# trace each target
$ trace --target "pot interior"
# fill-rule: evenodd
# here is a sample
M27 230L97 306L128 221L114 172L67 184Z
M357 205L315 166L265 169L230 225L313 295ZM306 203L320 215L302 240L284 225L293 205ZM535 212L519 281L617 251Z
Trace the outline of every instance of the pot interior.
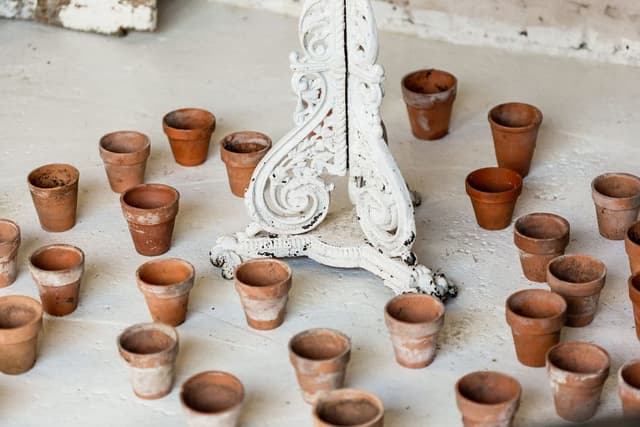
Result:
M441 303L433 297L427 295L413 294L402 295L391 300L387 306L387 313L396 320L409 323L424 323L433 322L444 314L444 309Z
M186 406L196 411L204 413L213 413L222 412L231 408L241 402L243 398L243 390L242 386L237 379L230 375L219 372L210 372L197 375L189 380L183 385L181 397Z
M235 273L237 280L246 285L259 287L275 285L288 279L291 273L288 267L284 263L274 260L254 260L252 261L243 263L238 266Z
M640 180L636 177L619 174L611 174L609 175L604 175L597 178L594 183L595 190L606 196L614 198L626 198L633 197L640 194Z
M120 344L123 349L131 353L144 355L161 352L171 347L174 343L174 339L161 331L152 329L140 329L123 334L120 339Z
M10 243L15 241L20 235L18 227L14 224L10 222L0 220L0 243Z
M266 148L271 144L267 137L257 133L250 133L245 134L241 133L237 133L232 135L227 139L224 140L223 145L225 150L235 153L245 154L258 152Z
M534 107L530 105L522 103L506 103L495 107L490 111L490 116L493 121L503 127L516 128L526 127L535 123L541 119L539 111Z
M131 131L121 131L108 134L103 137L100 142L101 147L109 152L125 154L126 153L132 153L144 150L149 143L148 138L142 133Z
M11 303L0 305L0 329L14 329L25 325L29 323L37 316L37 312L33 308L23 305Z
M38 188L48 189L66 186L78 180L79 174L76 168L69 165L56 164L54 165L46 165L39 168L30 173L28 179L31 185Z
M346 397L323 400L317 404L316 415L323 421L329 424L339 426L357 426L378 418L380 416L381 410L376 403L368 399L364 396L351 396Z
M637 244L640 244L640 222L637 222L630 227L627 232L627 235L630 241Z
M543 290L527 290L518 292L510 297L508 301L509 309L516 314L528 318L548 318L556 316L566 309L566 303L562 297L549 291Z
M166 124L171 128L183 130L196 130L207 129L212 127L214 120L213 115L207 111L198 109L184 109L174 111L166 115L164 119Z
M463 397L476 403L493 405L506 402L516 398L520 391L520 385L516 380L506 375L495 372L488 372L477 372L469 374L461 379L458 384L458 391Z
M574 373L587 374L592 374L597 373L605 369L609 366L609 356L597 347L588 343L574 342L573 343L561 344L551 349L547 355L549 363L562 370Z
M174 202L177 198L176 194L172 189L159 186L142 185L129 190L124 194L123 199L126 204L135 208L142 209L155 209L167 206Z
M333 331L327 330L312 330L303 332L292 338L290 345L291 351L302 358L313 360L325 360L337 358L348 351L350 344L348 338Z
M581 256L563 256L555 259L550 262L548 267L550 272L557 278L563 281L571 283L585 283L594 281L600 279L604 273L604 265L596 260L589 257Z
M640 361L633 363L627 365L622 368L621 373L622 379L629 385L637 389L640 389Z
M404 84L407 89L412 92L426 94L434 94L446 91L450 89L455 85L456 81L454 76L446 72L438 70L431 69L429 70L423 70L415 72L405 77Z
M507 169L494 167L475 170L468 176L467 181L471 187L478 191L489 193L501 193L515 189L520 183L521 180L516 173Z
M534 239L556 239L561 238L569 231L566 223L556 216L541 214L531 214L520 218L516 222L515 227L521 235Z
M175 259L168 259L166 260L152 261L144 264L139 268L138 273L139 277L142 281L153 285L164 286L171 285L183 282L190 278L193 274L192 267L187 263L181 260Z
M74 248L58 247L49 247L37 252L31 257L31 263L36 267L42 270L51 271L59 271L71 269L81 264L83 258L80 252Z

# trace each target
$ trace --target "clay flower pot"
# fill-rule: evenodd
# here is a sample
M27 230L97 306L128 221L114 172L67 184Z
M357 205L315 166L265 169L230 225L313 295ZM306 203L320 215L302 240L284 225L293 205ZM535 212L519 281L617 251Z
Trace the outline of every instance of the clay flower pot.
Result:
M517 357L522 364L532 367L540 367L545 366L545 357L548 350L560 341L561 330L565 323L567 306L565 300L559 295L549 291L540 289L527 289L512 294L506 301L506 320L511 328Z
M34 299L26 296L11 295L0 297L0 371L6 374L19 374L30 370L35 364L37 352L37 338L42 326L42 305Z
M570 226L567 220L557 215L546 213L533 213L521 217L516 220L514 228L514 243L519 249L520 260L523 272L526 278L535 282L546 282L546 267L551 260L563 254L570 240Z
M528 175L535 148L539 128L543 118L542 114L538 108L529 104L513 102L497 105L488 112L488 120L490 124L498 166L514 170L524 178Z
M65 164L48 164L33 170L28 176L29 187L33 201L41 226L45 231L58 232L69 230L75 225L76 217L79 172L75 167Z
M595 178L592 182L592 197L595 204L599 231L603 237L613 240L623 240L627 229L637 220L640 207L640 177L625 173L606 173Z
M548 351L546 364L557 414L565 420L576 422L583 422L591 418L596 412L604 383L608 376L610 365L610 359L608 353L600 347L593 344L581 342L568 342L559 344Z
M640 222L636 222L628 228L625 234L625 250L628 256L631 272L632 274L640 271Z
M219 371L205 371L190 377L182 386L180 396L183 409L187 417L188 425L194 427L234 427L238 425L238 420L241 413L245 393L243 385L238 378L228 373Z
M594 319L601 291L605 284L606 274L606 266L600 260L584 255L563 255L552 260L547 267L547 278L548 284L552 291L562 296L567 304L567 313L566 326L575 327L582 327L591 323Z
M21 242L20 229L18 225L14 222L6 219L0 219L0 288L11 285L15 280L17 276L17 256L19 247Z
M385 305L385 322L390 334L397 362L401 365L408 368L422 368L431 364L435 357L438 334L444 323L445 307L439 299L429 295L408 293L394 297Z
M497 230L504 229L510 224L516 202L522 190L522 180L519 174L509 169L493 167L488 167L473 171L466 178L465 184L467 193L470 197L478 225L486 230Z
M236 267L234 275L235 283L235 288L240 297L247 321L250 327L260 330L268 330L276 328L283 323L288 295L292 281L292 273L290 267L284 262L274 259L254 259L242 263Z
M144 182L144 178L147 160L150 154L150 143L149 139L145 134L135 131L118 131L104 135L100 140L99 145L100 155L103 161L111 189L115 192L120 193L132 187Z
M462 415L463 425L467 427L507 427L511 426L516 412L519 407L521 392L521 387L518 381L510 376L499 372L489 371L478 371L466 375L459 379L455 386L457 406Z
M330 329L318 328L301 332L292 337L289 342L289 357L295 371L298 382L302 390L304 400L308 403L313 403L322 393L343 387L347 364L350 359L351 346L350 339L345 335L338 331Z
M182 166L194 166L202 164L207 158L211 137L216 125L216 120L214 115L206 110L194 108L186 108L173 111L165 115L163 119L163 129L168 138L175 161Z
M175 188L161 184L141 184L125 191L121 196L120 200L123 213L128 225L136 251L141 255L150 256L161 255L170 249L175 220L179 206L179 193Z
M640 271L630 276L628 280L628 291L629 297L632 303L636 328L636 336L640 341Z
M145 399L158 399L168 394L171 390L174 379L174 369L179 347L179 341L177 331L171 326L159 323L139 323L126 328L119 336L117 342L120 355L130 366L131 383L134 393L139 397Z
M413 72L404 77L401 84L403 97L405 101L413 135L418 139L431 140L442 138L448 133L453 104L457 93L457 78L448 72L434 69L427 69Z
M84 269L85 256L82 250L74 246L65 244L52 244L40 248L33 253L29 260L29 266L33 280L37 283L44 311L51 315L62 316L72 313L78 307L80 285Z
M195 272L193 265L184 260L176 258L165 259L150 261L143 264L136 270L136 278L138 286L144 296L151 315L154 321L164 323L176 327L185 321L189 298L189 294L194 284Z
M239 197L243 197L246 190L250 183L253 172L255 168L271 147L272 143L271 139L267 136L258 132L244 131L246 132L238 132L228 135L220 141L220 146L221 158L226 165L229 183L232 193Z
M330 391L321 395L313 406L314 427L339 427L344 426L367 427L382 427L384 424L384 406L381 400L376 396L370 393L360 390L344 388Z
M640 359L635 359L624 364L620 369L618 373L618 390L621 401L624 414L627 417L640 417Z

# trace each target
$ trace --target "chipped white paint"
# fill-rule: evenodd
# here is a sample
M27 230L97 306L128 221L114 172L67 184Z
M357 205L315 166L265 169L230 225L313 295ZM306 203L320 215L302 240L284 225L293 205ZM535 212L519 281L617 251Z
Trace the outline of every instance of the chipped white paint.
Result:
M247 316L254 320L262 322L274 321L285 307L288 300L288 294L285 294L282 298L278 298L263 300L253 299L244 294L238 286L238 291L240 294L242 304Z
M408 364L417 365L432 361L435 357L437 348L436 346L437 334L435 335L420 337L410 337L391 335L391 339L397 358Z

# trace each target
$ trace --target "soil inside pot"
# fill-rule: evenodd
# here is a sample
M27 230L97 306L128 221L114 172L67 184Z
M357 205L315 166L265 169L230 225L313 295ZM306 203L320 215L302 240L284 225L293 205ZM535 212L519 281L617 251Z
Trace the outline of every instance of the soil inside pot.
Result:
M434 94L447 91L455 85L456 80L452 75L436 70L424 70L413 73L405 78L404 83L405 87L412 92L426 94Z
M37 315L36 311L29 307L11 304L4 306L0 306L0 329L14 329L25 325L31 322Z
M120 343L123 349L131 353L144 355L157 353L167 349L174 343L173 338L162 332L157 330L141 330L121 337Z
M414 298L408 297L396 299L387 305L387 310L390 315L397 320L408 323L423 323L432 322L442 315L444 311L442 306L438 305L435 301L430 298L424 298L418 295Z
M609 359L605 353L585 343L574 343L571 345L561 345L551 350L548 354L548 359L551 364L562 370L574 373L584 374L598 373L609 366Z
M125 193L123 199L126 204L135 208L142 209L156 209L170 204L175 201L175 194L167 189L150 186L142 186L140 187L131 189Z
M185 404L190 408L196 411L206 413L215 413L224 411L236 405L242 400L241 393L235 388L229 385L223 384L212 383L206 377L201 380L197 380L185 386L182 397Z
M542 291L538 293L523 292L514 294L509 300L509 308L516 314L524 317L537 319L542 318L548 318L557 315L563 311L566 307L561 298L550 298L548 291Z
M640 193L640 183L635 177L620 175L616 175L612 176L605 176L595 181L594 186L595 190L604 195L613 198L627 198L635 196Z
M493 374L489 372L481 372L476 374L471 374L463 378L458 384L458 390L462 396L471 401L482 404L492 405L504 403L515 398L520 391L520 387L517 381L507 376Z
M124 154L129 153L133 153L144 150L149 143L147 138L144 135L137 132L121 131L106 135L101 139L100 144L102 148L110 152Z
M601 263L596 263L592 260L587 258L565 257L558 260L552 261L549 265L549 270L554 276L563 281L571 283L585 283L595 281L602 277L603 273L603 269Z
M529 105L520 103L506 103L498 106L491 110L490 116L494 122L504 127L517 128L526 127L535 123L540 120L540 114L535 108Z
M175 129L186 130L206 129L212 126L212 117L209 112L193 109L186 109L184 110L177 110L170 113L165 116L165 121L168 126Z
M640 390L640 363L634 363L624 367L621 372L622 379L630 386Z
M322 331L320 332L304 333L296 337L291 343L291 350L297 355L306 359L315 360L324 360L336 358L343 354L349 347L348 341L343 337L329 331Z
M39 269L49 271L58 271L71 269L81 264L82 260L81 254L74 250L64 248L52 247L35 254L31 259L32 264Z
M356 426L376 418L380 414L380 409L373 403L366 399L362 398L354 399L324 402L317 407L317 414L320 419L330 424L342 426Z
M183 282L191 277L192 271L188 264L178 260L163 260L161 261L145 263L139 270L139 276L141 280L152 285L165 286L171 285Z
M45 166L38 169L31 173L28 179L31 184L35 187L47 189L62 187L70 184L77 180L78 176L77 171L63 166Z
M290 276L290 271L284 266L279 263L273 262L256 262L254 263L242 264L237 268L236 275L237 280L246 285L258 287L275 285L276 284L284 281Z

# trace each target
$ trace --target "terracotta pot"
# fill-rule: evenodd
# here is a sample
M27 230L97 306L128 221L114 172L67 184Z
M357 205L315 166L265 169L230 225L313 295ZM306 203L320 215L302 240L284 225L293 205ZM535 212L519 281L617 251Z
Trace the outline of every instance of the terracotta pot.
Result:
M466 178L465 184L467 193L471 199L476 219L480 227L489 230L498 230L506 228L511 222L516 201L522 190L522 180L519 174L509 169L493 167L488 167L473 171Z
M160 323L139 323L126 328L118 337L118 347L120 355L130 366L131 383L134 393L139 397L145 399L158 399L168 394L173 386L175 361L178 353L179 341L177 332L173 327Z
M284 262L274 259L256 259L242 262L235 270L234 276L235 280L235 288L240 297L247 321L250 327L260 330L268 330L276 328L283 323L288 295L292 281L292 273L290 267Z
M347 364L350 360L351 346L350 339L340 332L332 329L320 328L316 329L310 329L299 333L291 338L289 342L289 357L295 371L298 382L302 390L304 400L308 403L313 403L324 392L343 387Z
M26 296L14 295L0 297L0 371L6 374L19 374L30 370L35 364L37 352L37 339L42 326L42 305L34 299Z
M238 378L228 373L219 371L205 371L190 377L182 386L180 397L183 409L187 417L188 425L194 427L234 427L238 425L238 420L241 413L245 393L243 385Z
M216 125L216 120L214 115L208 111L202 109L192 108L185 108L173 111L165 115L163 119L163 129L168 138L175 161L182 166L194 166L202 164L207 158L211 137Z
M630 226L627 230L625 234L625 250L628 256L631 272L632 274L640 271L640 222L637 222Z
M592 182L592 197L595 203L599 232L605 238L613 240L623 240L627 229L637 220L640 207L640 178L634 175L623 173L606 173L595 178Z
M506 320L511 328L517 357L522 364L532 367L540 367L545 366L545 357L548 350L560 341L561 330L565 323L567 306L565 300L559 295L549 291L540 289L527 289L512 294L506 301Z
M437 337L444 323L445 306L439 299L429 295L408 293L394 297L385 305L385 322L390 334L397 362L401 365L408 368L422 368L431 364L436 355Z
M238 132L228 135L220 141L221 158L226 165L229 183L232 193L239 197L243 197L245 192L249 185L255 168L271 147L272 143L271 139L267 136L258 132L244 131L246 132Z
M381 400L376 396L370 393L360 390L344 388L330 391L321 395L314 405L312 410L315 427L336 427L343 426L366 427L382 427L384 424L384 406Z
M604 383L608 376L610 365L610 359L608 353L600 347L593 344L581 342L565 342L557 345L548 351L546 360L547 370L553 392L556 411L559 416L566 420L576 422L583 422L589 419L596 413Z
M20 228L15 222L5 219L0 219L0 288L11 285L16 279L18 270L17 259L18 250L21 242Z
M640 359L636 359L628 362L623 365L618 372L618 390L621 401L624 414L627 417L640 417Z
M45 231L58 232L69 230L75 225L76 217L79 172L75 167L65 164L48 164L33 170L28 176L29 187L33 201L41 226Z
M179 193L175 188L161 184L141 184L125 191L120 198L122 210L128 225L135 248L139 254L147 256L154 256L164 254L170 249L175 220L179 207Z
M77 308L79 300L79 291L84 270L85 255L83 251L77 247L65 244L51 244L38 249L30 256L29 265L32 277L37 284L44 311L51 315L62 316L70 314Z
M117 131L103 136L100 140L99 147L100 155L103 161L111 189L115 192L120 193L132 187L140 184L144 182L144 178L147 160L150 154L150 143L149 139L145 134L135 131Z
M524 178L528 175L535 148L539 128L543 118L542 114L539 109L532 105L514 102L497 105L488 112L488 120L490 124L498 166L514 170Z
M418 139L431 140L442 138L448 133L453 104L455 100L457 91L457 78L448 72L434 69L427 69L413 72L405 76L401 83L403 98L406 104L413 135Z
M188 306L189 294L194 284L195 272L193 265L184 260L176 258L165 259L150 261L143 264L136 271L137 284L144 296L151 315L154 321L163 323L173 326L178 326L185 321Z
M548 284L552 291L562 296L567 304L567 313L566 326L575 327L582 327L591 323L594 319L601 291L605 284L606 274L606 266L600 260L584 255L563 255L552 260L547 266L547 278Z
M570 226L567 220L557 215L546 213L531 213L517 219L514 226L514 243L519 249L520 260L523 272L526 278L535 282L546 282L546 267L551 260L563 254L570 240Z
M628 291L629 297L632 303L636 328L636 336L640 341L640 271L630 276L628 280Z
M459 379L455 386L457 406L462 415L463 425L467 427L508 427L512 425L515 414L519 407L521 392L521 387L518 381L510 376L499 372L489 371L478 371L466 375Z

